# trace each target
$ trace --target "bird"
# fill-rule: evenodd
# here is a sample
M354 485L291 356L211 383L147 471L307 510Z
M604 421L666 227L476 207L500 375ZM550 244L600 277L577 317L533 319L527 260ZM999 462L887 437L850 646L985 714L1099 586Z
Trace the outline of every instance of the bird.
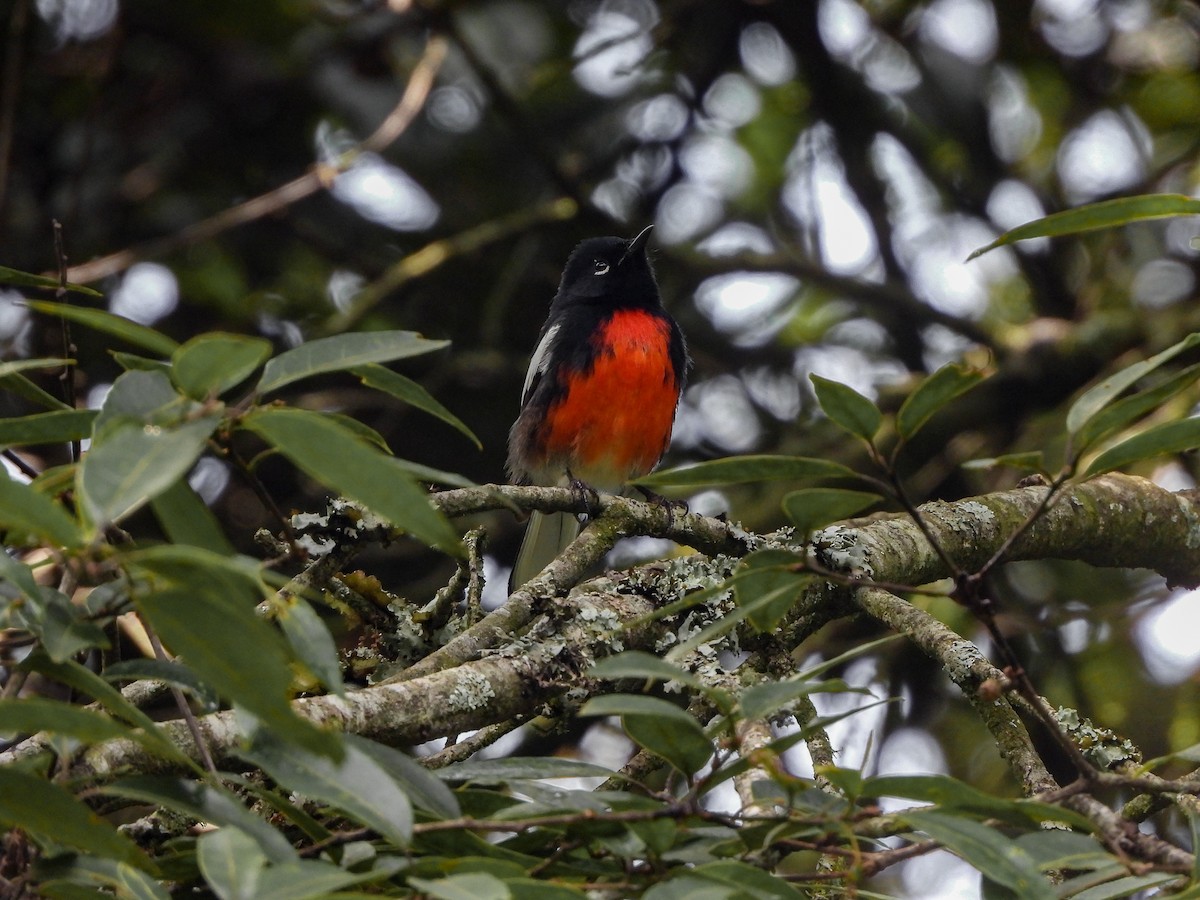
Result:
M663 306L646 247L653 226L648 226L633 238L603 237L584 239L569 256L525 377L520 410L509 435L507 470L512 483L572 486L582 490L615 492L656 467L667 450L690 363L683 331ZM510 579L510 589L517 589L539 573L578 535L581 525L574 514L532 512Z

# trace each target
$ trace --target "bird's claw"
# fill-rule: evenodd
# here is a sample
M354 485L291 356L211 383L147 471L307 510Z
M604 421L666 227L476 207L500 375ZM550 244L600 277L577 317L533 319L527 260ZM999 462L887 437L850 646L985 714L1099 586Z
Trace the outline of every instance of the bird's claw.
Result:
M590 518L600 514L600 500L598 491L589 484L568 473L568 486L578 504L584 508L584 514Z
M648 488L639 485L635 485L636 489L643 495L647 502L666 509L669 514L679 513L686 514L690 511L687 501L668 498Z

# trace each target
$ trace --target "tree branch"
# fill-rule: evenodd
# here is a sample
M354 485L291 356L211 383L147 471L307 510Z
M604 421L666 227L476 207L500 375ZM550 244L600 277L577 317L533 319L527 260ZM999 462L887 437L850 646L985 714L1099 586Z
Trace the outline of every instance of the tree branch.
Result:
M405 90L397 104L372 135L355 148L342 155L337 164L315 163L302 175L274 189L186 227L176 233L149 241L70 268L67 273L70 282L85 284L123 271L142 259L161 257L178 249L211 240L226 231L278 212L332 185L334 178L351 167L361 152L380 152L397 139L407 128L424 105L446 54L447 47L444 39L435 36L427 44L424 55L412 72Z

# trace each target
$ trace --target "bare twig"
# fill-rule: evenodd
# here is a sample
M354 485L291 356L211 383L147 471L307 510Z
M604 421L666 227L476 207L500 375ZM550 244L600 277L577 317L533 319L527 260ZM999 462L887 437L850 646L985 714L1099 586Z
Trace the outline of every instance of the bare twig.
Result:
M75 375L74 360L76 349L71 336L69 320L64 316L60 316L63 351L63 356L67 361L60 376L65 404L73 410L76 406ZM56 300L61 303L69 303L68 280L68 258L65 251L62 225L56 218L53 222L54 245L59 285L56 291ZM78 463L81 455L81 442L75 438L71 443L71 460Z
M391 293L417 278L425 275L452 259L475 251L487 245L545 222L564 221L577 214L578 206L571 198L562 197L485 222L451 237L435 240L391 265L379 278L363 287L354 297L348 307L330 318L320 330L325 334L334 334L349 330Z
M31 480L37 477L40 473L17 454L16 452L9 448L5 448L0 454L19 471Z
M206 770L213 775L217 775L217 768L209 748L200 729L198 722L189 705L181 689L172 684L169 689L186 724L200 758ZM168 662L169 658L161 642L149 624L144 622L143 626L150 639L156 658L159 662Z
M481 728L468 737L446 747L441 751L419 759L420 764L428 768L435 769L468 759L481 749L491 745L523 724L527 717L518 716L510 720Z
M997 349L997 338L977 323L935 308L893 281L881 283L834 273L818 263L792 252L769 254L743 253L725 256L713 256L674 248L669 251L688 265L692 270L702 274L742 271L776 272L793 275L803 282L814 285L856 302L871 312L892 315L901 314L917 322L943 325L950 330L986 347Z
M350 167L362 152L379 152L395 140L410 124L425 102L446 54L446 41L436 36L427 43L424 55L413 71L401 99L372 135L357 147L344 154L335 165L317 163L301 176L259 196L221 211L176 233L140 244L71 268L68 272L71 282L88 283L125 270L141 259L160 257L181 248L209 240L226 231L276 213L303 199L329 187L336 176Z

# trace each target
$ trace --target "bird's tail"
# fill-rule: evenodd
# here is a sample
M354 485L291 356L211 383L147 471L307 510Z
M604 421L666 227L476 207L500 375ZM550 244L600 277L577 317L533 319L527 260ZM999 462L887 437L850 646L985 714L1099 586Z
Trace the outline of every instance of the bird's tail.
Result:
M578 517L565 513L550 513L532 512L513 569L509 585L510 591L520 587L537 575L567 547L579 534L581 527Z

